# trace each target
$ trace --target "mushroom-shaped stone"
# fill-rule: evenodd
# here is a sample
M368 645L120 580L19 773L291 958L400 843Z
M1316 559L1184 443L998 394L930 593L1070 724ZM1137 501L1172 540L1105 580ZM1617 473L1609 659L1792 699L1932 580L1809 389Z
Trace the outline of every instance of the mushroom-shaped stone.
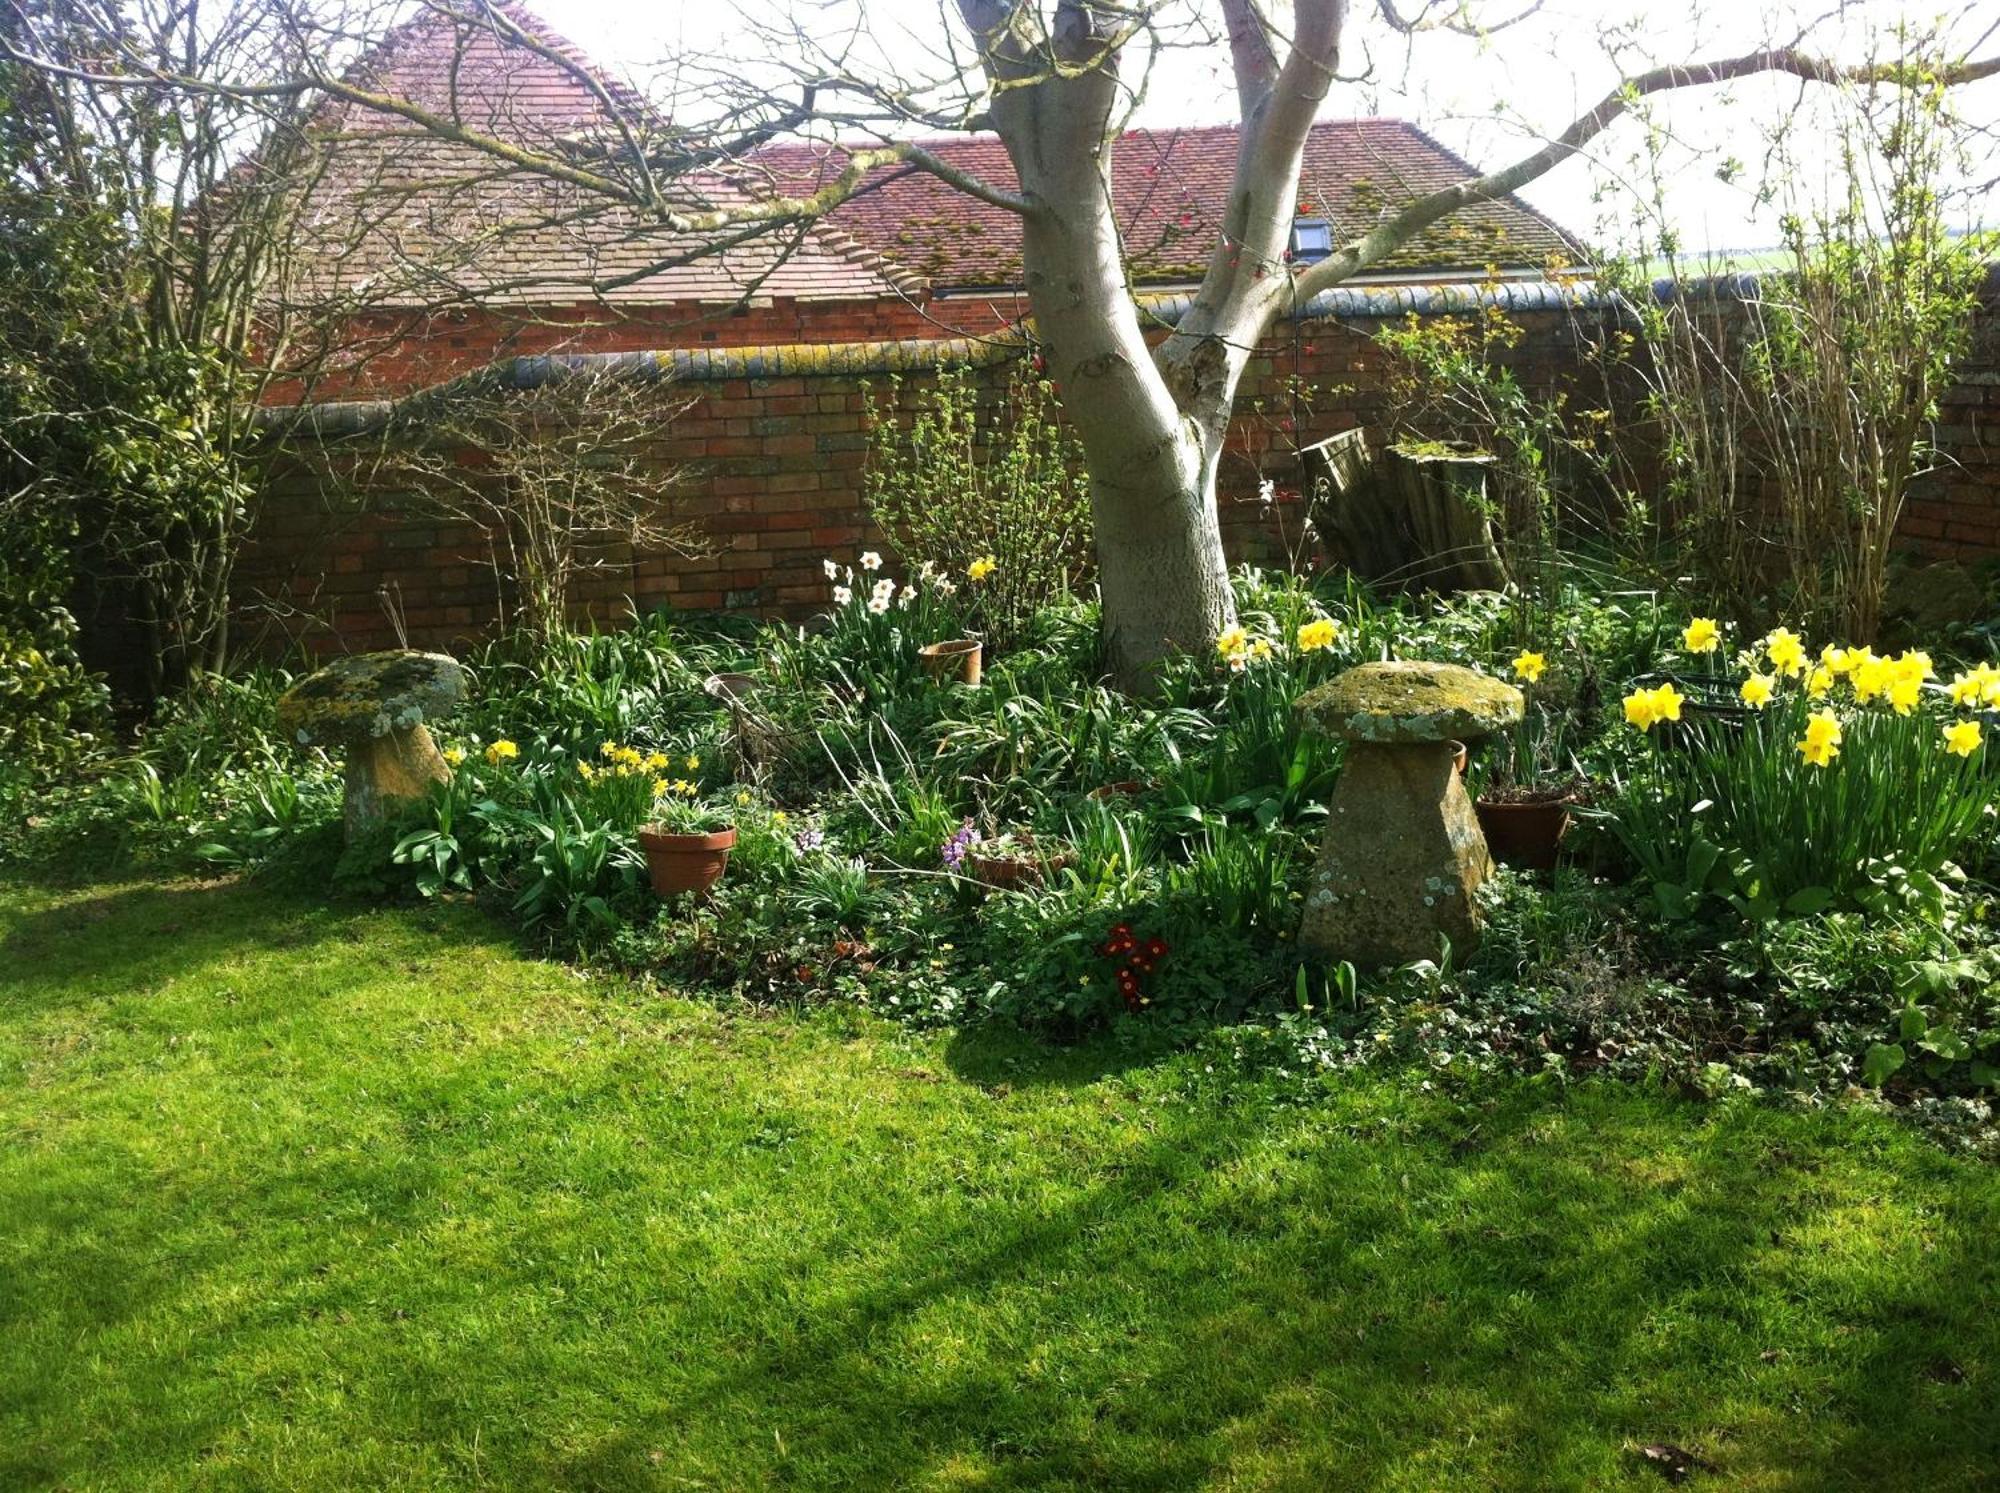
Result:
M465 698L467 679L463 666L447 655L407 650L341 656L297 683L279 699L275 711L280 732L298 745L345 750L347 757L344 820L350 841L387 818L401 804L422 797L432 784L449 781L451 773L425 726L455 714Z
M1296 705L1308 727L1349 742L1302 921L1299 941L1306 947L1363 965L1395 965L1438 956L1442 934L1461 955L1476 946L1481 920L1474 894L1492 871L1486 843L1455 763L1456 743L1493 733L1521 720L1524 704L1520 691L1500 681L1453 665L1393 661L1360 665L1300 698Z

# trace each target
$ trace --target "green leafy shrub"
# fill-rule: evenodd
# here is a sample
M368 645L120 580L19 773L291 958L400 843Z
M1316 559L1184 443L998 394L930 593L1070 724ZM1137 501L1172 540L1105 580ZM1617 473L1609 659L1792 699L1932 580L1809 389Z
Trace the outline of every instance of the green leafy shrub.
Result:
M912 564L931 562L965 602L969 619L994 645L1006 648L1022 637L1038 610L1077 594L1092 572L1092 522L1081 446L1061 423L1053 387L1028 370L1016 370L1000 399L984 399L969 369L941 371L906 426L892 412L901 381L892 381L889 402L869 404L869 444L864 497L879 528Z

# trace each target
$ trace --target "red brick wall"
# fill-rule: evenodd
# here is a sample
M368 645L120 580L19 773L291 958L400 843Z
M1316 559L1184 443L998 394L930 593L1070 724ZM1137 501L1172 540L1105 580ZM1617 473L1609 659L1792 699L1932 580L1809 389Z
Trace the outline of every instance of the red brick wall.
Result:
M1913 549L1929 558L1972 560L2000 556L2000 285L1996 285L1976 326L1972 351L1957 369L1955 385L1940 397L1937 435L1945 459L1912 489L1900 531Z
M708 556L620 555L580 584L577 598L602 617L627 606L749 610L803 618L826 600L822 557L850 555L878 539L869 529L860 489L865 450L862 374L828 372L809 375L688 378L680 387L696 401L660 438L658 458L692 470L678 508L710 531L716 551ZM237 583L247 629L271 648L295 640L318 652L394 646L399 618L412 644L457 647L491 627L499 605L482 535L421 519L402 494L376 492L359 499L321 473L299 468L276 481ZM1277 564L1303 546L1296 490L1296 448L1360 423L1380 427L1390 419L1387 357L1371 338L1379 319L1320 320L1285 328L1249 369L1220 479L1225 537L1233 557ZM1987 316L1961 382L1947 397L1940 432L1950 460L1912 498L1904 533L1926 555L1971 558L2000 554L2000 316ZM765 337L821 343L941 334L908 306L859 303L814 311L806 339L798 308L767 308L718 324L716 346L755 346ZM575 326L508 327L514 350L642 350L662 346L661 333L681 325L666 310L579 335ZM1578 322L1562 311L1522 314L1526 334L1509 355L1525 380L1579 378ZM441 370L479 366L500 324L461 320L463 343L423 343L408 353L396 378L369 377L370 392L422 386ZM1012 308L952 307L954 323L1004 325ZM905 404L920 398L929 375L911 370L901 382ZM1276 480L1280 501L1267 507L1256 499L1260 471ZM865 376L886 392L886 373Z
M380 312L348 322L338 338L341 351L312 384L307 397L314 400L377 399L412 392L509 357L549 354L627 352L672 348L866 342L986 334L1006 329L1023 314L1015 298L967 296L923 303L900 298L802 303L789 297L732 309L686 303L616 309L584 303L515 312L468 308L430 312ZM301 389L295 381L273 387L268 397L272 403L296 403Z

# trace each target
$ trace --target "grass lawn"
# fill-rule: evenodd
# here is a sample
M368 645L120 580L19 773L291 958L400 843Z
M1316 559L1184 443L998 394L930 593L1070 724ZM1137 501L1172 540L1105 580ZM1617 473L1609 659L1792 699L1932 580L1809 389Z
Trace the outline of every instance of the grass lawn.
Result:
M1108 1044L1056 1053L1011 1035L921 1036L841 1010L800 1017L728 1012L526 961L472 909L333 909L255 887L136 883L74 890L0 889L0 1488L1664 1488L1637 1448L1672 1441L1713 1462L1694 1487L1991 1489L2000 1471L2000 1174L1950 1158L1877 1116L1698 1107L1630 1091L1493 1084L1454 1099L1399 1078L1347 1078L1302 1104L1296 1086L1243 1075L1222 1052L1136 1057Z

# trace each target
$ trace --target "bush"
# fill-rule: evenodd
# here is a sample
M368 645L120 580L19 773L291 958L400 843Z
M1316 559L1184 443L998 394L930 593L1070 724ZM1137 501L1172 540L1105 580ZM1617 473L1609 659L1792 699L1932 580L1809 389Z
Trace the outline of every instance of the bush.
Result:
M1006 648L1022 637L1038 610L1076 594L1092 574L1092 521L1081 446L1060 421L1054 387L1028 370L1016 370L1000 399L983 401L969 369L942 371L906 427L892 413L900 381L892 382L888 407L870 401L866 502L876 524L912 563L931 562L948 585L966 588L969 618L994 644Z

